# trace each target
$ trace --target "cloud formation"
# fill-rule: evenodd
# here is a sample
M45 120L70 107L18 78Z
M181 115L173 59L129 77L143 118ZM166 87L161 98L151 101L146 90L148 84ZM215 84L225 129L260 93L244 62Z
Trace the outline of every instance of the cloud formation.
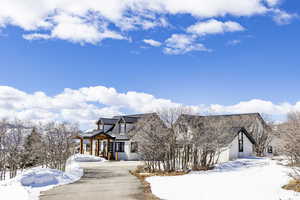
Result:
M172 36L165 41L165 44L164 53L169 54L177 55L180 54L184 54L191 51L207 51L207 52L211 51L210 49L206 48L203 44L199 43L196 42L196 37L190 35L182 34L173 34Z
M187 28L187 32L201 36L203 36L209 34L221 34L227 32L231 32L242 31L246 29L238 23L237 22L229 21L224 22L213 19L210 20L202 22L198 22L198 23L191 26Z
M161 46L161 42L155 41L157 40L149 39L144 39L143 42L152 46L158 47Z
M300 17L297 14L293 13L288 13L285 11L278 9L274 9L273 12L273 20L279 25L284 25L289 24L291 23L293 19L298 18Z
M114 115L123 114L122 110L125 109L132 113L139 113L152 112L164 108L168 108L180 106L185 106L190 108L197 113L213 113L217 114L228 113L241 113L258 112L273 115L284 115L291 111L300 111L300 101L294 104L287 103L275 104L270 101L256 99L240 102L236 104L227 106L218 104L208 105L185 105L174 102L168 99L158 98L150 94L131 91L122 94L113 88L108 88L103 86L87 87L76 89L66 89L62 92L54 96L49 96L42 92L37 92L30 94L8 86L0 86L0 118L8 118L12 119L17 118L38 121L44 121L55 120L76 122L80 124L82 129L94 127L94 122L100 117L110 117Z
M106 1L100 0L15 0L1 0L0 15L0 27L4 27L11 25L19 27L24 30L23 38L29 40L44 39L59 39L82 44L89 43L96 44L105 39L126 39L130 31L135 30L146 30L158 27L166 28L170 26L168 18L177 15L182 15L187 14L194 17L197 20L204 20L189 28L188 30L197 34L206 34L226 32L233 30L240 30L244 28L236 22L222 22L214 20L213 18L222 18L227 16L236 17L245 16L250 17L256 15L267 15L273 12L274 19L277 23L282 24L288 23L294 18L295 14L290 14L279 8L280 0L194 0L187 0L185 1L175 0L113 0Z
M227 42L227 45L234 46L235 46L241 43L241 40L235 39L233 40L231 40Z

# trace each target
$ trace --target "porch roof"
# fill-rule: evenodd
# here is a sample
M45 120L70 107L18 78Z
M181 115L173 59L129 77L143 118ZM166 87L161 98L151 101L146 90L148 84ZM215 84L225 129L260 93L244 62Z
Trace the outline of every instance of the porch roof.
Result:
M76 138L80 138L85 139L91 138L95 138L99 137L100 139L101 135L103 139L104 138L115 139L115 137L102 131L103 130L95 130L93 131L82 133Z

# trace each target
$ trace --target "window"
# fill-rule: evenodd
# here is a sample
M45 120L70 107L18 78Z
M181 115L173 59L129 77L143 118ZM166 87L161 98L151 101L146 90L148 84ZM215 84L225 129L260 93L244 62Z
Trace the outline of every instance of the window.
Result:
M124 123L120 123L119 126L119 133L122 134L126 133L126 124Z
M104 130L104 125L103 124L99 124L99 130Z
M267 151L268 153L272 154L273 152L273 147L272 146L268 146Z
M90 143L86 144L86 152L89 152L90 150L90 144L88 144Z
M136 142L131 142L131 153L136 153L138 150L138 143Z
M238 137L239 152L244 152L243 143L243 132L239 132Z
M124 152L124 148L125 142L115 142L115 152Z

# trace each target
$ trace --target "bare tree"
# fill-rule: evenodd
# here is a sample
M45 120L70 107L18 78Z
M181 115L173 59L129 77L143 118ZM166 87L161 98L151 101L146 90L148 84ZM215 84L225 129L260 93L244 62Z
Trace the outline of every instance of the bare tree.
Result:
M72 124L68 123L58 123L52 122L47 124L43 126L44 135L43 144L44 163L46 167L54 168L62 170L66 169L65 168L66 160L72 155L74 148L75 143L74 142L73 138L78 132L79 131L77 125Z
M255 115L247 117L245 117L242 119L235 122L240 126L245 128L248 132L254 138L255 142L254 151L257 154L255 155L261 157L265 156L266 150L269 145L274 137L274 131L273 126L274 128L274 123L272 119L269 115L265 114L261 114L263 115Z
M188 109L182 108L162 109L158 115L152 115L139 120L135 127L131 132L134 138L139 144L139 151L142 157L146 162L148 168L152 171L158 170L171 171L194 169L210 169L217 161L217 157L225 146L232 142L233 135L225 131L225 122L221 120L214 121L198 116L194 116L190 115L191 111Z
M276 131L280 132L281 140L281 153L282 153L289 158L289 160L292 165L296 165L300 164L300 112L292 112L288 114L286 122L278 126L278 130Z
M145 118L139 120L132 132L134 138L139 144L139 150L142 157L146 162L150 170L159 170L170 171L195 169L196 170L204 170L212 168L218 161L220 155L228 146L233 140L240 129L245 128L258 142L254 149L258 155L263 155L270 140L270 133L267 125L259 114L244 115L210 116L205 116L193 115L192 111L183 107L176 107L178 108L164 109L160 110L158 114Z
M22 164L22 158L24 154L24 145L23 147L25 137L28 133L29 132L28 125L27 123L16 119L8 124L9 127L6 134L6 137L4 137L4 146L6 150L6 159L7 157L6 163L10 173L10 178L12 178L16 176L17 172L17 170L21 168Z
M13 121L3 120L0 121L0 180L4 180L7 172L9 172L9 177L12 178L16 176L18 170L22 170L25 168L41 165L52 168L56 168L64 171L66 161L73 152L74 146L73 136L79 132L77 124L65 123L59 123L53 122L46 124L38 124L34 129L30 122L22 121L17 119Z
M6 172L7 154L7 150L5 144L6 139L7 135L7 121L3 119L3 120L0 121L0 180L5 180Z
M287 120L286 122L279 125L278 125L276 130L279 134L280 138L280 153L288 158L288 159L290 163L290 167L294 170L289 174L291 178L293 178L298 184L300 181L300 168L299 170L300 164L300 112L290 112L287 116ZM296 187L299 187L299 183L298 186Z
M162 109L158 111L158 115L168 129L169 137L167 141L167 148L166 155L164 163L166 163L165 169L168 171L183 170L187 170L188 166L187 165L188 158L191 144L186 141L187 137L184 137L184 134L178 128L179 117L185 114L195 114L191 108L186 107L182 106L177 107L169 108Z
M208 117L196 116L183 115L178 123L179 132L182 134L185 141L190 150L189 154L193 156L189 159L191 162L191 167L195 170L204 169L204 170L212 168L218 160L220 153L231 143L235 136L231 131L232 125L230 124L222 118L212 118Z
M220 116L219 118L227 124L232 127L242 127L246 129L249 134L253 137L256 142L255 146L254 147L254 151L256 154L256 156L264 156L266 151L267 146L268 146L273 138L273 130L272 128L274 123L273 122L269 116L265 114L261 115L257 113L257 114L253 113L255 114L241 115L229 115L225 117ZM265 117L266 121L264 119Z
M129 133L132 139L138 142L139 146L139 153L141 157L145 162L148 170L152 171L161 170L161 166L163 165L167 168L168 164L164 162L165 160L166 154L169 148L168 145L168 141L170 137L170 133L168 129L165 125L159 118L157 115L153 114L154 115L149 115L139 120L137 124L134 127Z

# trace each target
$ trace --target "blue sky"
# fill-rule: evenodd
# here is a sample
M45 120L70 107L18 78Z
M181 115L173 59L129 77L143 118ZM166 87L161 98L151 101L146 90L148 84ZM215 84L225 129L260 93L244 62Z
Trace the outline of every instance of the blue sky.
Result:
M263 1L245 0L248 4L239 3L235 6L218 5L217 0L210 6L205 0L199 1L188 0L196 7L204 7L204 9L181 8L177 1L164 5L163 11L155 8L157 1L153 1L153 5L144 5L143 0L135 1L143 9L114 7L106 12L92 7L93 11L69 10L73 5L49 5L43 0L44 4L28 7L19 2L4 2L4 14L0 15L0 85L8 87L0 89L0 116L5 117L15 115L19 117L42 119L49 118L71 120L62 110L75 109L75 103L73 108L63 107L46 108L41 105L36 107L32 105L16 106L19 102L10 100L14 94L20 92L27 96L25 102L39 91L44 93L47 98L54 99L56 95L65 94L64 89L70 88L78 92L82 88L93 88L99 86L115 89L117 94L126 94L130 91L152 95L154 100L160 99L189 106L198 106L197 111L218 104L223 109L212 109L217 112L264 112L277 116L281 116L292 109L300 109L300 95L298 91L300 83L300 59L298 58L300 50L300 21L299 14L300 2L289 0L282 1L270 0ZM104 96L91 100L84 100L77 102L80 109L89 109L84 106L95 106L99 109L110 108L109 114L150 111L158 106L156 102L152 107L139 109L140 102L147 102L142 99L135 105L127 107L128 102L124 103L103 100ZM90 120L101 114L106 114L102 111L92 112L73 120L79 121L83 118ZM246 103L242 109L238 106L242 101ZM149 45L145 40L156 42ZM53 8L60 10L53 14ZM9 102L15 106L6 107ZM120 12L118 17L115 10ZM38 14L31 14L38 10ZM271 107L265 110L266 105ZM36 114L45 112L45 115Z

